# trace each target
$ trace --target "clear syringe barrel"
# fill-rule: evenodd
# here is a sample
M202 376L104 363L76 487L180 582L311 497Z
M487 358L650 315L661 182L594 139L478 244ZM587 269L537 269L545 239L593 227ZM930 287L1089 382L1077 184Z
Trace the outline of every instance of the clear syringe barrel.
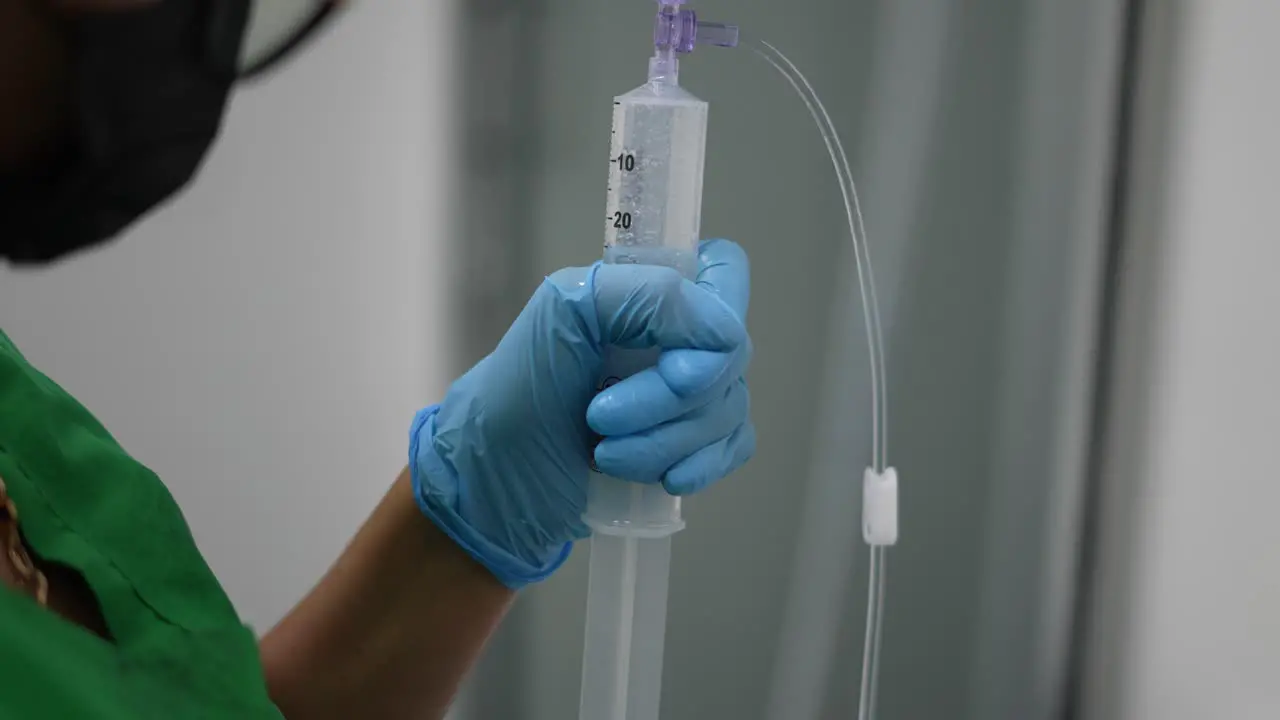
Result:
M674 267L691 280L696 277L708 105L678 86L670 76L658 75L658 79L615 99L607 192L604 257L606 263L637 263ZM597 532L638 537L663 537L682 529L679 499L666 493L660 484L643 486L598 475L591 478L585 522ZM610 348L602 388L656 364L657 351L632 351Z
M583 519L593 530L589 579L580 720L658 720L672 534L683 528L679 498L669 495L660 484L642 485L593 473L588 486L588 503ZM605 262L652 264L673 267L692 280L696 275L708 105L677 85L675 60L657 58L651 63L649 83L614 100L604 251ZM602 388L656 364L658 352L610 349Z

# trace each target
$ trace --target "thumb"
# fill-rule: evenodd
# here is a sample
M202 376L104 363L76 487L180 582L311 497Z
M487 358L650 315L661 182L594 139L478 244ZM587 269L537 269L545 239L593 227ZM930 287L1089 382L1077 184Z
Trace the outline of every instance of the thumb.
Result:
M704 242L699 249L699 271L696 282L701 287L715 294L734 311L739 319L745 322L748 308L750 291L750 267L748 258L744 250L738 244L726 239L717 239Z
M673 268L633 264L596 264L592 277L595 317L602 343L625 348L697 349L730 352L746 340L746 330L738 313L726 303L715 289L694 284Z

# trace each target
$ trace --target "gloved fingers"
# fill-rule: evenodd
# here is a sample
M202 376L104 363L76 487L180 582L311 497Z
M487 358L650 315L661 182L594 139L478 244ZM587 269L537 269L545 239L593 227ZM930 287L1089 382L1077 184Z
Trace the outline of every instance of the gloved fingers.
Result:
M681 276L677 270L668 267L632 264L597 264L592 277L594 292L594 313L599 333L598 343L632 349L647 348L690 348L726 352L732 350L746 340L746 329L740 317L711 289L699 286Z
M750 267L746 253L738 244L726 239L715 239L703 242L699 249L699 272L696 280L697 284L714 292L745 322L747 314L750 291Z
M729 475L748 461L754 455L756 446L756 435L754 426L749 420L740 426L728 437L701 449L672 467L666 474L663 484L668 493L679 496L700 492L712 483Z
M745 381L738 380L723 391L722 398L679 419L634 434L606 438L595 448L595 460L600 471L611 476L642 483L655 483L661 481L669 469L704 448L730 437L734 431L746 421L749 415L749 397Z
M700 350L677 349L665 352L659 357L658 370L669 388L677 395L688 398L704 394L728 380L745 374L753 355L753 346L749 336L743 344L729 354Z
M647 369L605 389L595 396L587 411L587 421L593 432L603 436L614 436L634 434L676 419L724 397L727 387L742 377L749 363L751 348L749 342L731 353L694 350L673 350L662 354L657 367Z

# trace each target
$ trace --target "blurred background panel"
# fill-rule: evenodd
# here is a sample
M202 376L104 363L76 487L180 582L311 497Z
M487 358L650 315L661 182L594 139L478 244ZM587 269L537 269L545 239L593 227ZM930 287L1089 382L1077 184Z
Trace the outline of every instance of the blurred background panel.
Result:
M880 708L884 718L1049 718L1062 692L1092 381L1097 288L1104 247L1124 2L1095 0L1070 4L1024 0L779 3L709 0L695 5L702 18L739 23L746 38L768 40L790 55L815 84L845 141L862 196L889 344L890 456L904 474L903 542L891 554ZM682 63L682 84L711 104L703 215L703 235L734 237L752 253L754 290L750 324L758 349L750 377L761 442L758 457L735 478L686 504L687 529L675 538L662 711L664 719L724 717L800 720L856 716L867 566L858 531L861 469L869 463L869 372L843 209L827 154L803 106L780 76L746 49L700 49ZM485 189L466 200L475 257L494 252L523 260L510 268L506 306L472 310L479 354L545 274L558 266L588 263L599 255L612 97L643 82L653 2L487 0L462 13L471 47L461 77L470 99L466 175ZM525 594L474 679L464 717L548 720L576 717L588 548L585 544L557 577Z
M1088 639L1080 716L1099 720L1224 718L1258 720L1280 716L1280 528L1277 523L1280 414L1280 331L1276 319L1280 293L1274 274L1280 260L1275 228L1276 166L1280 161L1280 91L1273 77L1279 54L1272 31L1280 24L1280 5L1244 0L1207 3L1146 3L1133 103L1134 139L1128 151L1130 190L1124 204L1123 241L1116 258L1110 390L1101 430L1103 451L1096 475L1096 568L1089 586Z

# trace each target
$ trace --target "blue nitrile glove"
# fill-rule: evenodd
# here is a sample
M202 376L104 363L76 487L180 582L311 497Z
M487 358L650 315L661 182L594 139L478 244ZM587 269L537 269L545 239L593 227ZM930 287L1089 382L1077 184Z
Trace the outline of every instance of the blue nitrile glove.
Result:
M593 443L596 463L605 474L640 482L660 482L674 495L695 492L738 468L754 454L755 434L748 415L748 394L743 375L752 352L744 323L749 291L748 262L739 246L725 239L702 244L696 284L667 267L604 264L560 270L546 279L493 352L452 385L442 404L419 412L411 429L410 464L415 495L424 514L509 587L517 588L548 577L567 558L572 542L589 534L582 521ZM604 349L609 346L663 349L657 365L596 394L604 369Z

